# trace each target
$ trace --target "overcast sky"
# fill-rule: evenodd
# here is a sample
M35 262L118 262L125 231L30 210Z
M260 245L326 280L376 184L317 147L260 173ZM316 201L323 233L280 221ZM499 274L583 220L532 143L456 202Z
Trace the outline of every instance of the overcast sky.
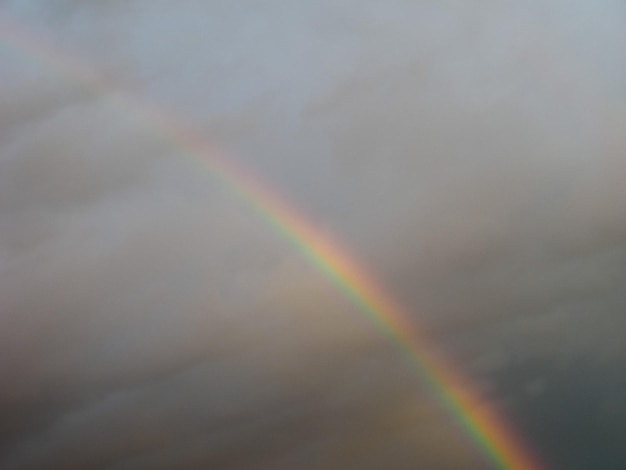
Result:
M0 0L0 18L21 34L51 43L114 83L181 118L217 149L251 170L349 248L493 406L548 469L626 469L626 131L626 9L620 0L437 1L301 0L98 0ZM204 162L210 155L192 156L136 111L119 90L94 87L69 73L58 57L45 59L12 39L0 23L0 174L0 469L365 469L489 469L484 456L429 393L403 351L381 332L284 237Z

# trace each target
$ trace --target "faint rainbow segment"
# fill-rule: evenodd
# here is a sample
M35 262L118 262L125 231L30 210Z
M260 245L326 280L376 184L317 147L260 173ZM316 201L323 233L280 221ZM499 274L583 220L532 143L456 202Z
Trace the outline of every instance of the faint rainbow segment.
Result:
M114 93L119 106L151 126L155 133L169 141L218 179L231 188L272 227L289 241L365 315L401 349L405 351L423 382L494 468L510 470L541 470L543 466L493 406L480 399L480 395L461 372L445 361L419 330L408 311L398 304L348 251L312 222L309 218L251 171L209 145L206 139L180 118L118 84L114 80L99 73L88 64L15 22L0 11L0 41L60 73L71 81L85 85L97 92Z

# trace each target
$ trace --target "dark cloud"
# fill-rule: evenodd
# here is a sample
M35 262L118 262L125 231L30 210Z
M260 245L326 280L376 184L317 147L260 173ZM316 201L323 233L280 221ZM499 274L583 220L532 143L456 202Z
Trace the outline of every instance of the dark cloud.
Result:
M536 359L517 362L502 371L497 380L503 391L513 392L512 414L519 426L527 435L532 436L550 468L588 469L599 465L603 468L620 468L626 456L621 444L626 428L625 422L626 414L622 393L626 380L623 370L623 360L598 361L583 355L559 363Z
M433 399L403 354L220 176L211 172L210 155L194 156L133 108L127 93L138 93L184 116L212 142L258 172L324 227L338 234L408 308L414 319L551 468L620 469L625 465L624 365L625 197L623 14L620 2L435 2L204 2L189 0L178 2L0 2L10 24L24 24L23 32L48 37L127 89L93 87L68 74L69 67L40 59L0 38L0 469L86 468L242 468L483 469L487 464L471 441Z

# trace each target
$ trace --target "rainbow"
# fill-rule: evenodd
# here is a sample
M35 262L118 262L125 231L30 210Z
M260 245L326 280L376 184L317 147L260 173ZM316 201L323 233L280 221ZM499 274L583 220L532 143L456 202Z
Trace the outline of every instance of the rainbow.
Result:
M0 12L0 41L58 71L69 79L85 85L97 92L114 93L120 105L150 125L155 131L196 159L215 176L226 183L250 206L287 239L322 273L405 352L436 399L456 421L494 468L513 470L538 470L542 467L536 458L503 420L494 407L484 402L471 384L460 372L444 361L411 320L411 315L390 296L362 265L349 255L348 251L317 227L300 211L246 168L210 147L204 138L184 122L97 72L81 61L9 19Z

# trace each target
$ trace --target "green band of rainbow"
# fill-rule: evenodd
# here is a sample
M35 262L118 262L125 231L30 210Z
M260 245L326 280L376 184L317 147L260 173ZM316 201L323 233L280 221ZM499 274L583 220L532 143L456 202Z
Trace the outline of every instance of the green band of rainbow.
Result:
M320 230L297 209L248 170L210 147L202 136L194 132L180 120L95 72L83 63L16 24L0 14L0 41L11 45L18 50L59 71L69 79L84 83L98 92L115 92L120 105L151 125L154 130L196 159L217 178L225 182L278 231L299 249L301 253L402 349L407 353L422 379L442 406L449 412L495 468L515 470L540 470L539 463L505 423L492 406L480 400L471 383L442 359L417 329L409 313L396 303L372 277L338 244Z

